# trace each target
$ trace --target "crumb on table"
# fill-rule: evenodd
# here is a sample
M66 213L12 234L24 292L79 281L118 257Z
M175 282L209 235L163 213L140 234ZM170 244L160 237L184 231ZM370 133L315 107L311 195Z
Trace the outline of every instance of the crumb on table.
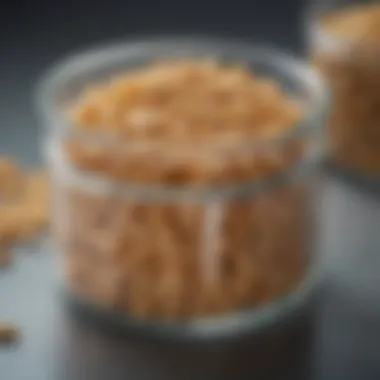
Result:
M0 321L0 344L3 343L12 343L18 340L20 336L20 332L19 328L14 325L10 323L1 323Z

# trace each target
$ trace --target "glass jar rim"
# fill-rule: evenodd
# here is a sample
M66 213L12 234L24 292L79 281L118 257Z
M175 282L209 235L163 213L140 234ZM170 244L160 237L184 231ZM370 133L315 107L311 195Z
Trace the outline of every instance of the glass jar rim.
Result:
M204 186L200 185L184 186L172 186L157 184L136 184L118 180L91 173L71 165L64 157L62 149L54 139L48 139L44 147L44 152L48 162L53 168L52 173L57 179L67 185L72 185L81 189L85 189L88 193L101 196L112 193L112 197L123 199L135 199L149 203L163 203L206 204L213 202L227 202L233 200L243 200L283 186L305 180L322 161L324 156L322 150L318 150L289 169L267 178L249 180L240 182L235 182L221 186Z
M261 149L274 146L280 148L290 142L297 140L314 133L322 133L323 124L330 101L330 95L327 87L319 72L303 61L293 57L289 54L270 47L264 46L238 39L199 36L193 37L175 37L145 38L106 45L70 56L50 69L38 83L36 96L38 109L48 125L53 125L53 132L59 134L72 132L72 125L66 120L57 127L53 121L61 118L60 108L54 104L54 93L77 73L101 68L118 60L126 60L138 57L142 54L151 54L151 59L168 57L164 53L175 53L176 58L194 58L199 54L204 57L209 56L218 56L218 52L232 57L242 55L255 61L270 65L294 80L307 89L312 96L312 100L300 123L275 137L256 139L250 140L236 146L236 150L247 149ZM92 134L75 132L77 137L85 140L104 143L108 141L103 134ZM181 191L181 187L174 187L175 191ZM245 61L236 57L236 61ZM239 186L247 187L246 183ZM123 140L123 149L126 144ZM252 180L256 183L261 180ZM94 177L100 175L90 174Z

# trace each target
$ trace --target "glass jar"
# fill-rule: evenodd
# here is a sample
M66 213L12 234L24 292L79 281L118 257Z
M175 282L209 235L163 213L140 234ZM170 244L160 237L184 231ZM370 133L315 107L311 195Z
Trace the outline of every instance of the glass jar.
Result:
M81 303L126 319L161 326L170 321L170 326L187 324L188 331L216 332L271 321L297 307L308 299L318 282L313 252L314 215L313 204L316 176L323 151L323 119L328 101L326 91L318 74L306 65L284 54L245 43L221 39L188 39L184 38L134 42L102 48L73 57L52 70L42 82L39 91L39 106L47 131L46 144L53 182L55 199L53 222L56 247L62 252L65 281L70 291ZM85 86L104 79L127 69L144 66L160 59L211 57L222 61L244 63L256 73L273 78L285 87L286 91L301 102L304 112L301 124L293 127L289 133L219 150L211 141L205 146L200 145L185 153L197 162L210 157L224 163L243 158L249 164L256 162L262 170L256 177L239 179L239 174L231 182L168 186L152 183L126 181L123 176L131 161L130 150L139 146L100 135L79 133L62 110ZM149 144L144 151L144 165L137 166L138 175L159 170L158 162L178 163L182 153L172 147L162 149ZM244 322L241 318L250 315Z
M313 1L307 15L307 24L309 39L309 52L311 59L324 74L332 90L333 105L328 127L332 166L351 177L357 179L377 180L380 175L380 81L380 2L376 1L354 0L330 0L326 1Z

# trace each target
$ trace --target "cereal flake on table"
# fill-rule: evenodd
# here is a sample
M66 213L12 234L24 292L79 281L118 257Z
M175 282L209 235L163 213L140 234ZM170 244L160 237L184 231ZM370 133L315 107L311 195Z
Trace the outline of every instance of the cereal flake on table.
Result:
M8 158L5 158L0 161L0 182L2 186L4 196L0 203L0 261L5 267L11 263L11 250L13 245L27 241L34 237L38 236L48 225L50 218L50 194L49 177L45 171L34 171L24 172L20 170L15 162Z

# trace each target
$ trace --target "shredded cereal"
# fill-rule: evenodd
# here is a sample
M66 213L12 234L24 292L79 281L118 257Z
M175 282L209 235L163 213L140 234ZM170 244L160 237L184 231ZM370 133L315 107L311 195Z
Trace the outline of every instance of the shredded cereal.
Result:
M50 195L49 184L49 179L46 173L40 172L32 172L25 174L19 174L18 186L14 190L13 196L0 203L0 241L4 243L0 246L4 256L7 257L11 245L38 235L48 224L50 215L49 204Z
M380 39L380 4L375 2L371 4L351 6L326 15L323 19L323 25L326 30L333 35L344 39L350 41L364 43L379 43Z
M263 154L253 147L253 142L279 135L293 128L302 118L300 104L286 95L274 80L256 78L244 67L225 67L213 62L186 62L162 64L114 78L108 82L93 86L82 94L73 110L73 118L77 126L88 132L101 132L118 138L119 143L111 146L89 144L73 141L68 146L69 157L79 167L119 179L170 184L217 183L256 178L278 170L278 156L272 152ZM291 163L300 148L293 145L285 147L281 159Z
M343 166L355 171L377 176L380 172L380 136L379 131L380 115L379 111L380 107L380 3L334 11L318 21L316 25L323 32L325 37L316 40L312 48L312 58L327 78L333 93L333 107L329 127L330 136L333 159ZM333 49L326 49L324 38L337 39Z
M203 203L196 199L187 204L175 199L168 203L140 199L139 194L95 193L93 189L62 177L58 169L54 174L57 207L53 219L55 236L64 256L66 274L71 288L96 303L128 312L135 317L176 320L223 313L260 305L292 291L304 276L307 260L309 224L308 209L310 190L308 183L291 185L256 196L222 198ZM301 104L288 96L275 81L258 78L243 67L225 67L215 61L165 63L113 78L108 82L84 90L70 114L78 130L87 132L89 137L102 136L95 144L92 139L72 139L62 146L73 166L106 177L136 183L165 185L228 184L270 176L285 171L301 159L306 152L300 141L284 144L254 145L264 139L271 139L289 131L302 119Z

